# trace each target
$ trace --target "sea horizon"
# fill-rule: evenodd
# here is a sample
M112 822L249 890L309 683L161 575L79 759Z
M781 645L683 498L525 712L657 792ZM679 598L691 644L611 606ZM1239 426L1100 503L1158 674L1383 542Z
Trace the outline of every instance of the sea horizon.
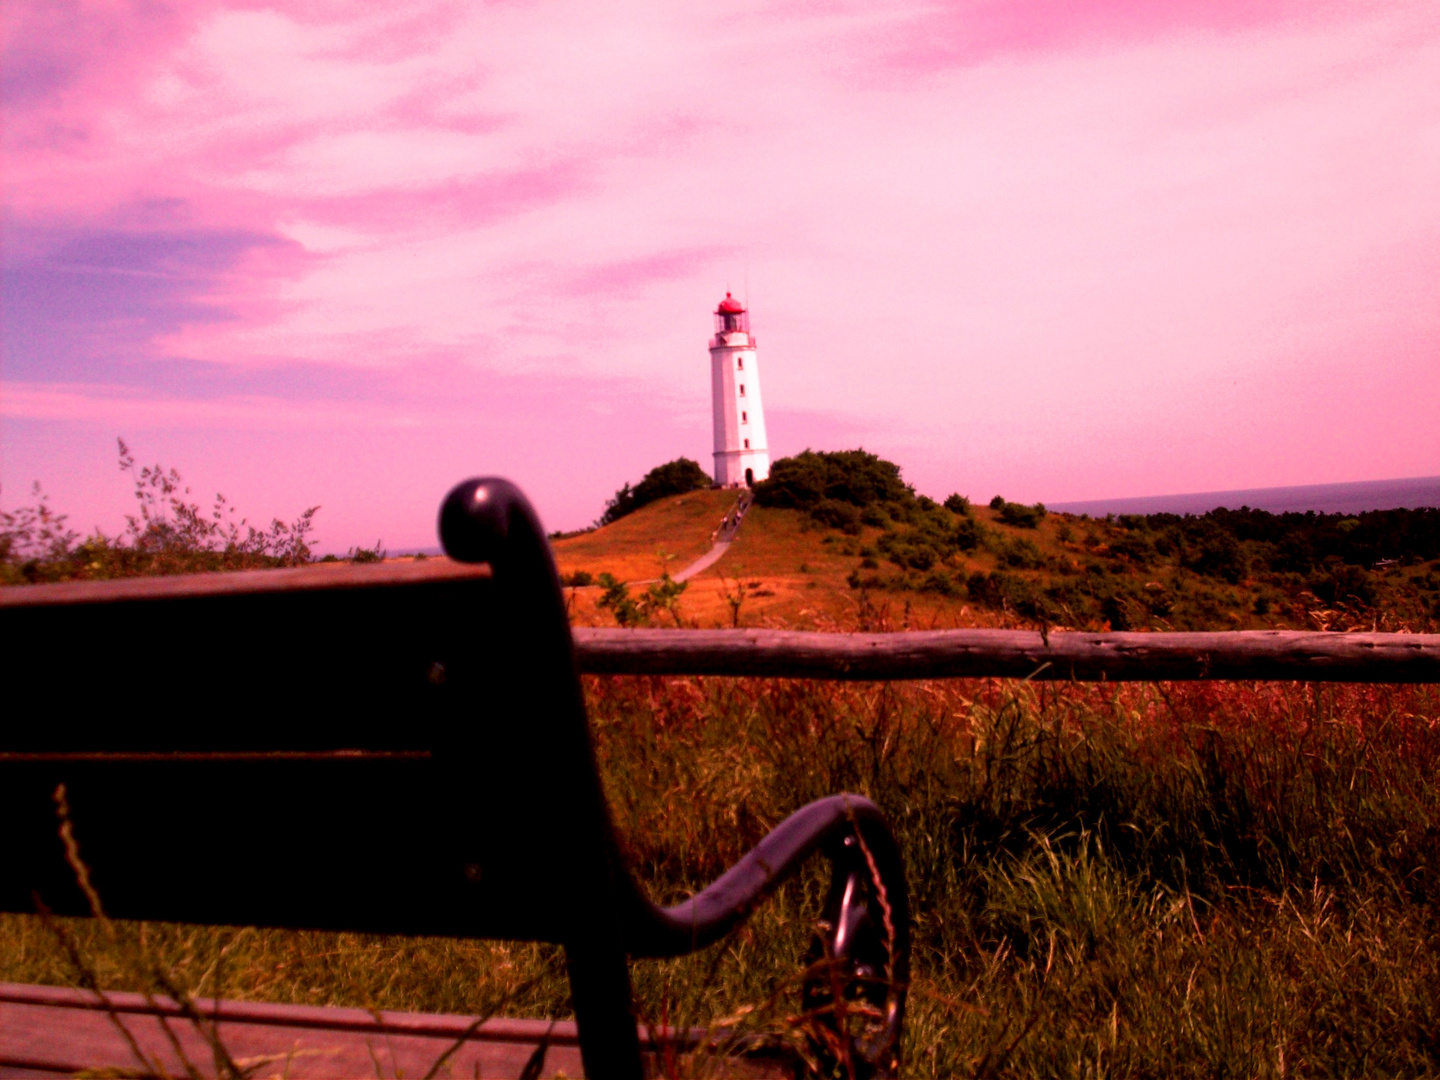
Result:
M1421 477L1147 496L1139 496L1060 502L1045 505L1053 511L1094 516L1110 514L1203 514L1218 508L1235 509L1246 507L1277 513L1295 512L1348 513L1405 508L1440 507L1440 476Z

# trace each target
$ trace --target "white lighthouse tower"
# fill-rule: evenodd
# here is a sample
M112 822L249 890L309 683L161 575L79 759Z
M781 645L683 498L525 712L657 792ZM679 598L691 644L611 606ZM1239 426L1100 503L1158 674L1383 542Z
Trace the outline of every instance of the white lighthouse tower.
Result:
M750 486L768 477L770 464L761 397L755 338L751 335L747 310L727 292L716 311L716 333L710 343L714 428L714 481L719 486Z

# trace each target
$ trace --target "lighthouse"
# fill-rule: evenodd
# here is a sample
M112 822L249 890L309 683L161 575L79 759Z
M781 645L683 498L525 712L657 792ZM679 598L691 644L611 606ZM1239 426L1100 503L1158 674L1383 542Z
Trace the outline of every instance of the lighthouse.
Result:
M756 342L750 331L748 314L744 306L727 292L716 311L715 334L710 343L714 428L714 481L721 487L750 486L768 477L770 464L759 382Z

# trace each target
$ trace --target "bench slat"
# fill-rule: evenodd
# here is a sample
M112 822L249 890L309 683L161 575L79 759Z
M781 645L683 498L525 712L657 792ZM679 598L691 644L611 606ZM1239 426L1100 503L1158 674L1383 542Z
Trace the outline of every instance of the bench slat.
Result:
M365 564L321 563L296 568L204 573L96 581L81 581L0 587L0 608L14 608L167 599L345 589L350 590L409 584L425 584L492 576L489 566L460 563L447 558Z
M472 1032L475 1017L199 999L196 1008L208 1020L218 1013L221 1042L236 1061L269 1059L255 1077L419 1077L460 1038L465 1037L463 1047L450 1057L439 1076L518 1077L543 1037L550 1036L542 1076L583 1076L575 1022L494 1017ZM202 1076L217 1076L211 1047L173 1001L131 993L107 992L103 1005L92 992L67 988L0 983L0 1077L72 1075L83 1070L144 1069L117 1025L122 1023L145 1055L169 1076L185 1076L185 1068L161 1025L163 1019L191 1064ZM731 1076L761 1077L786 1075L774 1061L752 1058L734 1061ZM642 1026L642 1049L653 1054L656 1044ZM702 1034L693 1031L685 1037L692 1042Z

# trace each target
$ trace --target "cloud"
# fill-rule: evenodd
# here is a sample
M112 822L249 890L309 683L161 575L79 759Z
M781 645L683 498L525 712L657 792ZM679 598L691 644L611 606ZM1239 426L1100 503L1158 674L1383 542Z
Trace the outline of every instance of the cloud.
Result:
M628 464L686 425L704 454L708 311L727 288L747 295L755 314L767 400L777 417L902 455L928 487L1002 487L1010 497L1061 498L1316 480L1440 469L1424 419L1440 397L1439 246L1440 32L1427 5L1020 3L609 5L545 0L525 5L105 7L74 40L33 47L19 36L18 88L6 115L6 379L52 396L25 424L62 424L65 401L97 425L115 408L180 424L192 398L215 423L260 431L272 397L276 415L385 429L391 415L455 431L489 394L518 394L508 414L567 448ZM575 399L625 412L613 449L577 432ZM581 478L554 472L554 499L579 506ZM43 31L50 16L34 5L16 22ZM538 436L518 441L549 461Z
M118 85L130 86L146 77L146 62L174 46L209 6L201 0L178 6L144 0L31 0L7 4L6 17L0 25L0 98L12 121L19 115L56 103L67 94L104 81L113 89Z
M1254 0L1172 0L1161 5L1140 0L1097 0L1083 4L1067 0L970 0L966 2L934 4L921 8L882 39L887 56L883 69L915 75L960 66L1076 51L1112 53L1159 39L1207 34L1226 35L1267 30L1305 22L1324 22L1337 6L1329 3L1261 2Z
M4 362L8 379L53 379L150 355L156 339L193 325L213 325L240 320L241 312L226 301L225 284L253 255L268 256L271 264L296 248L281 237L235 229L142 229L109 227L77 228L18 225L8 227L0 295L5 326Z

